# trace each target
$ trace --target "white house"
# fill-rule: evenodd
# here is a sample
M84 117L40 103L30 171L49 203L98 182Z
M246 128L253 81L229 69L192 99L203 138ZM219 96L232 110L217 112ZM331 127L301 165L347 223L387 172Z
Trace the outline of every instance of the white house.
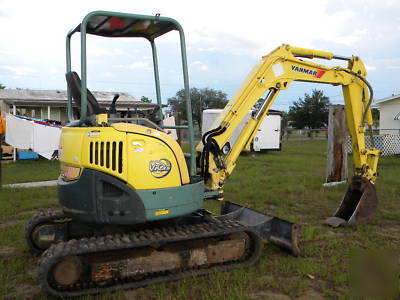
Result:
M67 94L65 90L33 90L25 89L21 90L7 89L0 89L0 111L3 116L7 113L13 113L15 109L16 114L43 119L50 119L63 122L68 120L67 113ZM121 117L131 114L133 118L138 112L150 112L158 105L153 103L145 103L139 100L135 97L127 93L118 93L120 97L117 102L116 108ZM105 108L109 108L113 98L116 93L112 92L107 92L91 91L98 101L100 106Z
M380 134L385 134L400 135L400 95L391 95L393 96L381 99L374 103L374 107L378 108L380 112Z

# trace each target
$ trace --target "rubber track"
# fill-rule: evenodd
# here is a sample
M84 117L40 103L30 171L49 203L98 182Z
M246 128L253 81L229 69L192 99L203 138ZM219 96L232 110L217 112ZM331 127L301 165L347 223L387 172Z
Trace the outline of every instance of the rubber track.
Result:
M257 234L252 231L247 227L236 221L226 221L218 223L203 222L205 223L160 228L152 229L148 229L127 234L117 234L98 237L84 238L78 240L74 239L65 242L61 242L53 245L42 254L39 265L39 280L43 290L57 297L74 297L92 294L107 293L119 290L133 289L153 284L177 280L190 276L197 276L230 270L236 268L250 266L256 263L261 255L262 245L261 241ZM81 282L68 287L57 287L51 281L50 274L53 266L64 257L117 250L122 249L131 249L148 246L155 244L159 245L182 241L199 239L219 236L229 234L236 232L246 232L250 237L252 244L250 252L244 261L236 261L214 265L208 268L185 269L180 272L169 273L167 272L161 272L150 274L143 279L129 282L129 278L115 279L113 284L108 286L99 286L92 282Z
M61 211L57 211L49 210L46 212L42 211L38 214L32 217L28 220L28 222L25 227L25 234L24 232L25 239L31 251L35 253L39 254L43 253L44 250L36 246L31 239L31 236L35 228L36 227L41 224L54 224L54 221L60 220L67 219L67 216Z

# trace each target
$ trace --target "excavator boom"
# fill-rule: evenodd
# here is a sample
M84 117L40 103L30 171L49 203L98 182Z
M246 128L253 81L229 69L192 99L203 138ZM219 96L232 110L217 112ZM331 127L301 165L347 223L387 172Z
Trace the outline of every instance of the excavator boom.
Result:
M346 109L348 127L352 140L352 145L354 165L354 175L352 183L341 205L335 216L351 224L356 224L370 218L376 209L377 198L373 184L377 176L377 164L380 151L374 148L368 149L365 143L366 126L372 126L372 115L370 106L372 99L372 89L366 79L366 68L358 56L346 57L340 56L327 52L282 45L263 58L253 69L244 82L227 105L210 131L204 134L201 144L196 148L201 155L201 167L206 179L206 185L209 190L221 190L226 180L232 172L236 165L236 161L242 150L248 147L280 91L287 89L293 81L298 81L337 85L341 85ZM259 99L266 95L258 111L253 112L252 116L241 131L234 145L230 145L228 141L238 126ZM339 67L327 67L302 58L310 59L315 58L330 60L335 59L344 60L348 62L347 68ZM357 209L363 209L362 213L356 213Z

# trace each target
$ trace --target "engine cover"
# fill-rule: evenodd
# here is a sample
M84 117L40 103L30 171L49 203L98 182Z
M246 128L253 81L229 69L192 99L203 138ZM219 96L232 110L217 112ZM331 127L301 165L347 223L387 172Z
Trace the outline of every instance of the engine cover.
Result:
M71 166L96 170L113 176L124 181L134 190L177 187L190 182L187 165L182 150L176 141L164 132L138 125L123 123L118 123L108 127L63 127L60 144L60 162Z

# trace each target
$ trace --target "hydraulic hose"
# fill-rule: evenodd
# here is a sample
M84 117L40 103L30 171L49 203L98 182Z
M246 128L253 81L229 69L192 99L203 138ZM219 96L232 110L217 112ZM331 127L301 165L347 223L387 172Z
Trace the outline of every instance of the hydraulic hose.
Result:
M221 153L219 146L213 138L215 136L217 136L221 134L226 131L226 127L221 128L221 126L218 127L207 132L202 136L202 142L204 147L203 150L201 158L201 172L204 178L207 179L207 172L209 164L209 152L211 152L216 156L220 155Z
M366 115L371 104L372 104L373 96L373 91L372 87L366 79L359 74L353 71L347 69L341 68L337 68L335 69L340 70L355 76L364 82L367 86L370 92L370 95L369 100L364 111L362 119L362 125L366 124L365 123Z
M373 99L373 91L372 87L368 81L363 77L359 74L353 71L347 69L341 68L337 68L335 69L340 70L350 74L358 78L364 82L367 86L369 90L370 94L369 96L369 100L367 104L363 113L361 126L364 126L367 113L372 103ZM371 143L372 147L375 148L375 143L373 134L372 127L370 124L368 127L370 135Z

